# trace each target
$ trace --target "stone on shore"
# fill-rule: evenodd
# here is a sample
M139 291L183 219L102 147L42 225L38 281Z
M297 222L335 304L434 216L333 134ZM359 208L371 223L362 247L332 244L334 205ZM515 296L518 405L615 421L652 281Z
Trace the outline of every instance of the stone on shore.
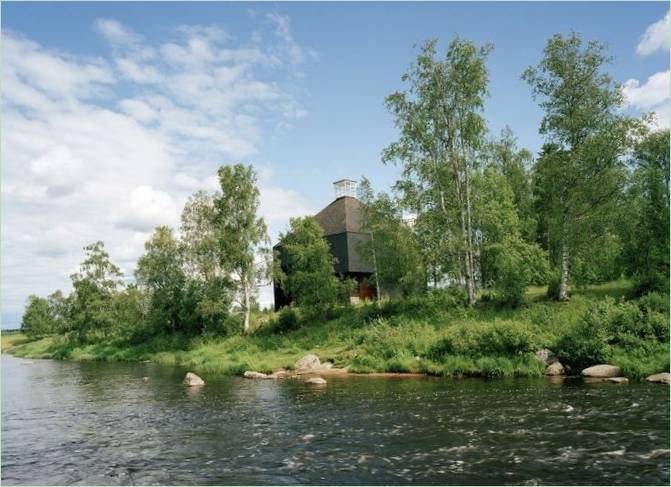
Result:
M620 368L612 365L604 364L594 365L583 370L581 374L586 377L592 377L605 378L616 377L620 376L621 372Z
M315 354L309 354L296 361L295 368L299 370L304 369L312 369L317 368L321 365L320 360Z
M185 376L184 381L183 379L183 384L190 387L197 386L201 386L205 385L205 383L202 378L201 378L197 375L191 372L188 372Z
M274 379L282 379L287 377L291 375L288 371L282 368L277 370L275 370L271 375L270 373L268 377Z
M629 380L625 377L611 377L606 379L607 382L615 383L620 384L624 384L629 382Z
M659 373L648 376L645 380L651 382L661 383L664 384L669 384L670 382L670 374L667 372L661 372L663 373Z
M547 366L545 373L546 375L551 376L556 376L563 375L564 373L564 368L562 364L558 361L554 361L554 362Z
M546 348L536 351L535 357L547 365L550 365L558 361L552 351Z
M265 379L272 378L268 375L260 372L254 371L245 371L244 376L245 378L252 379Z
M326 385L326 380L320 377L311 377L305 381L306 384L317 385Z

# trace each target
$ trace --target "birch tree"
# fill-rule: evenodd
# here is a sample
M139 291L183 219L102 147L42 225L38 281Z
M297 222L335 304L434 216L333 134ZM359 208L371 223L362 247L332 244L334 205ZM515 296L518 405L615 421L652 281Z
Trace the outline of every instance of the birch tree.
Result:
M538 66L528 68L522 76L531 86L533 97L539 101L544 113L540 129L552 149L545 159L546 186L553 189L548 196L555 200L553 215L549 223L556 228L559 242L560 268L559 300L567 300L571 253L593 237L590 223L598 221L599 214L620 194L625 179L622 158L633 142L636 125L633 121L618 115L616 110L623 104L620 89L603 69L610 61L603 44L593 41L584 44L578 34L574 33L567 37L558 34L549 39Z
M266 250L269 241L265 221L256 215L260 204L260 193L256 185L256 177L253 167L240 164L219 167L218 174L221 192L214 200L214 222L217 244L217 252L223 268L229 271L233 278L236 293L239 298L238 302L244 314L243 332L248 334L250 325L250 314L258 280L267 272L268 266L263 257L269 255Z
M458 250L460 265L460 277L465 282L470 305L475 303L475 276L476 266L473 245L471 178L477 152L483 142L486 126L481 114L487 92L488 75L485 63L492 46L488 44L478 48L471 42L457 37L451 42L443 59L437 57L436 40L430 40L423 45L415 62L401 78L411 86L404 92L395 92L386 98L387 106L394 116L395 122L401 133L400 138L385 149L382 156L384 162L399 161L403 164L403 179L398 186L405 194L407 201L418 215L418 220L442 225L438 232L442 234L439 246L444 249L452 247ZM440 213L440 218L424 218L424 213Z

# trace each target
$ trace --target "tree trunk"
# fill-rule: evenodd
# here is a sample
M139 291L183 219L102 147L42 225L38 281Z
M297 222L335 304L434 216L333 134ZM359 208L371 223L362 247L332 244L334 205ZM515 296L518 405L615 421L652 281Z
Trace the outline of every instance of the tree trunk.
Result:
M246 335L249 331L250 323L250 286L246 278L243 286L244 292L244 320L243 331Z
M464 260L465 274L469 305L475 304L475 293L472 276L472 266L471 268L472 261L470 253L467 230L467 221L466 212L462 205L460 212L461 216L461 222L462 236L464 248L463 256Z
M568 230L568 216L565 210L562 219L562 233L560 273L560 279L558 299L561 301L568 301L568 288L569 266Z
M469 301L469 305L474 305L476 300L475 293L475 269L473 255L472 226L470 191L470 179L469 174L470 170L467 166L465 175L466 195L466 207L467 223L466 227L467 233L467 255L469 260L470 272L470 282L468 287Z
M379 302L381 298L378 269L377 264L375 248L373 233L370 231L371 243L372 255L373 259L375 276L376 286L376 301Z

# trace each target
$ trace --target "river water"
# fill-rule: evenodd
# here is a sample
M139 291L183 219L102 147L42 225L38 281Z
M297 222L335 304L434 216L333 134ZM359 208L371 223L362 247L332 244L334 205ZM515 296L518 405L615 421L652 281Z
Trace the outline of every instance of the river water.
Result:
M416 378L411 379L354 377L329 378L327 387L310 386L290 380L260 381L203 375L208 385L194 390L180 385L185 370L151 364L81 363L40 360L29 361L2 355L2 484L79 484L388 484L592 484L669 484L669 452L652 452L669 448L669 387L657 384L586 384L577 379L555 384L546 379L497 380Z

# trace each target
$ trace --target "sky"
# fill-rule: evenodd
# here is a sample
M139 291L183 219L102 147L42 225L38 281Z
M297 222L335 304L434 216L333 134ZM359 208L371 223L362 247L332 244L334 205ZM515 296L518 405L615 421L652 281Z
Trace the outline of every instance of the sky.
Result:
M77 270L85 245L100 239L130 281L145 242L156 225L179 226L179 215L188 196L199 189L216 190L216 168L239 161L256 167L261 195L260 213L266 219L273 244L291 217L315 213L333 200L333 180L368 176L376 190L388 190L400 173L398 166L381 164L380 152L399 135L383 101L388 94L406 88L400 77L416 56L418 44L435 37L443 50L456 34L480 44L491 42L495 47L488 60L490 82L484 115L494 136L507 125L516 133L519 145L537 153L544 141L537 131L542 115L520 73L539 62L546 40L555 33L579 32L583 38L606 42L614 59L607 69L623 87L629 114L656 113L658 126L669 126L669 3L432 3L24 3L2 2L2 114L1 327L18 328L27 296L70 290L69 275ZM271 289L264 287L259 294L262 305L271 303Z

